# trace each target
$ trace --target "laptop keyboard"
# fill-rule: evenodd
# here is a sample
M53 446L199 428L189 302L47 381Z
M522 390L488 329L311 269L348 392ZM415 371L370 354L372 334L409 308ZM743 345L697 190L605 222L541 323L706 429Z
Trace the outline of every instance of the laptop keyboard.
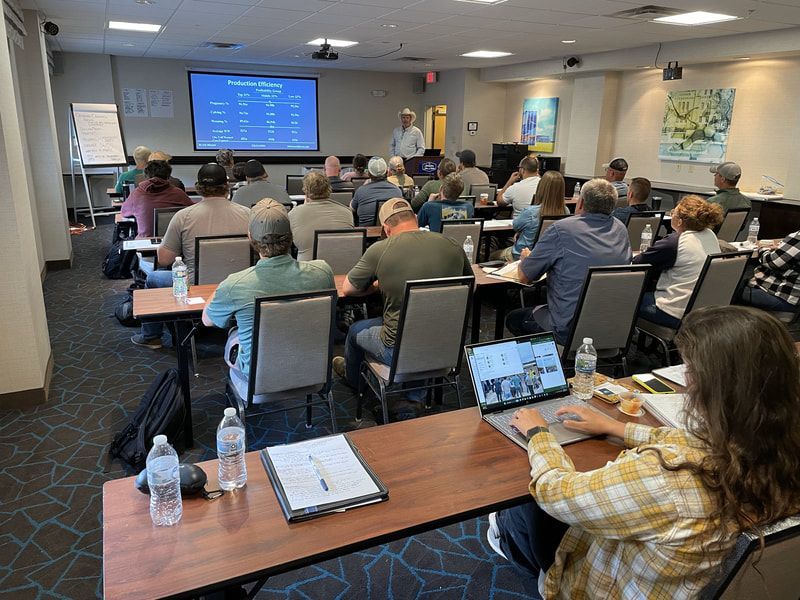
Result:
M562 407L573 405L585 405L585 402L572 396L569 396L558 402L550 405L540 407L535 405L531 406L539 411L544 420L549 424L560 422L555 412ZM516 410L510 410L504 412L487 415L486 418L496 424L505 426L506 428L510 428L512 419Z

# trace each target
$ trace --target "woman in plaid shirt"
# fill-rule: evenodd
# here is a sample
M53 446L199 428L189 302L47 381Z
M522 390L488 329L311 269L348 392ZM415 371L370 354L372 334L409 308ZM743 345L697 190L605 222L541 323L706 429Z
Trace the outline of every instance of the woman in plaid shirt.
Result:
M790 234L773 248L761 248L758 252L759 265L755 270L754 277L750 279L742 291L742 299L745 303L769 311L794 312L800 300L800 231Z
M582 421L567 420L563 424L578 431L623 438L628 449L604 467L587 473L578 473L536 409L521 409L514 417L516 429L528 433L533 503L490 515L489 544L531 578L544 598L631 598L666 599L695 597L713 577L741 531L753 530L800 511L800 378L797 350L785 327L767 313L744 307L731 306L699 309L687 315L675 341L687 366L687 431L620 422L582 406L560 409L578 414Z

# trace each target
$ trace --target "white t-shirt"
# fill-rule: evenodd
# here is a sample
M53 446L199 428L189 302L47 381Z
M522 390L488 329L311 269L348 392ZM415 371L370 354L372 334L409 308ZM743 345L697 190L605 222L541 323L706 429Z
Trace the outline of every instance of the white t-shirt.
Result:
M541 178L537 175L523 179L515 183L506 190L503 195L503 200L508 204L513 205L513 213L512 217L516 217L526 208L531 205L539 183Z

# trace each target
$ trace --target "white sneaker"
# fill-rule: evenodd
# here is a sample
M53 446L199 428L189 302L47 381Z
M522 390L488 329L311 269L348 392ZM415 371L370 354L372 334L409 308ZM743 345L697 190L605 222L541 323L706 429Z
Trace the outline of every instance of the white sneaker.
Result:
M488 515L489 526L487 532L487 541L491 548L500 556L507 561L506 555L501 551L499 530L497 524L497 512L493 512Z

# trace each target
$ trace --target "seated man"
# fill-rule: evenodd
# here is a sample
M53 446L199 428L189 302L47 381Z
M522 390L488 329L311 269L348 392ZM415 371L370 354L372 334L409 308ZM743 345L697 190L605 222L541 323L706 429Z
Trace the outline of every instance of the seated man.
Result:
M623 197L627 196L628 190L628 185L623 181L629 167L627 162L624 158L618 157L603 165L606 170L605 179L613 185L619 197Z
M131 193L121 207L121 213L123 217L136 217L138 238L147 238L155 236L153 218L155 208L165 208L183 206L192 206L192 202L185 192L174 186L169 182L171 167L165 160L152 160L147 163L144 170L145 178Z
M523 250L521 254L522 260L519 266L519 277L525 283L537 280L542 275L547 273L547 305L514 310L507 316L506 325L514 336L552 330L559 344L564 344L568 335L588 268L594 266L630 264L632 255L627 229L616 219L611 217L617 198L616 191L610 183L602 179L592 179L581 188L581 195L576 208L576 216L557 221L547 229L531 251Z
M148 157L147 162L156 161L164 161L168 163L172 160L172 156L162 151L154 151ZM180 179L171 176L167 178L170 184L185 192L185 186ZM144 180L149 179L145 172L135 176L135 183L137 186Z
M389 176L387 180L390 183L402 189L402 188L413 187L414 183L413 178L409 176L405 173L405 167L403 159L399 156L392 156L389 161L388 166Z
M645 178L638 177L633 178L627 192L628 205L624 207L615 208L612 215L627 226L630 215L637 212L652 211L651 207L647 203L651 190L651 182Z
M473 275L470 263L460 246L454 241L439 234L420 230L411 205L405 199L393 198L382 206L379 217L387 237L369 247L361 259L348 274L342 289L342 296L358 295L377 282L383 298L383 317L358 321L351 326L346 339L344 357L336 357L333 361L334 372L353 388L357 388L361 364L367 354L387 365L391 364L406 282L410 280ZM423 398L424 393L417 392L410 399L419 403Z
M520 161L518 171L512 174L503 188L497 191L496 201L499 206L511 205L513 209L512 217L517 217L524 210L533 204L533 200L539 183L541 179L538 172L538 160L533 157L525 157Z
M230 275L219 285L203 311L202 321L205 325L223 328L229 327L235 318L237 329L229 335L229 342L238 341L239 348L236 364L230 368L231 381L242 399L247 396L254 323L254 298L265 296L330 289L335 287L333 273L325 261L298 262L291 257L292 234L286 209L279 203L271 199L265 199L256 204L250 211L248 234L252 246L258 253L260 258L255 266Z
M471 195L471 185L484 185L489 184L488 175L482 170L476 167L476 156L475 152L469 149L463 149L455 155L459 158L459 163L457 170L464 184L464 195Z
M800 230L790 234L773 248L761 248L758 252L758 265L755 270L755 276L748 281L742 292L742 302L768 311L789 312L794 312L800 299Z
M195 238L201 236L247 234L250 210L227 200L229 187L225 168L215 163L209 163L200 168L195 186L198 194L202 197L201 201L177 212L171 220L164 237L157 251L158 264L169 269L179 255L187 267L187 277L190 285L194 282L195 254ZM133 335L130 342L153 349L161 348L162 342L163 323L143 323L140 334ZM145 288L160 288L172 286L172 270L157 270L147 274Z
M248 208L265 198L271 198L288 207L292 207L292 201L285 189L268 181L268 175L262 164L256 160L248 160L244 167L244 173L246 177L247 184L241 188L237 189L233 196L232 200L236 203Z
M353 190L354 186L352 182L346 181L340 177L341 169L341 165L337 156L328 156L325 161L324 166L325 174L329 181L332 192L349 191Z
M464 185L458 174L453 173L445 177L436 199L432 198L422 206L418 216L418 226L423 227L428 226L431 232L441 232L443 220L455 220L471 218L475 215L473 203L459 200L459 197L463 191Z
M377 202L402 197L401 189L387 181L387 165L384 159L379 157L373 157L368 164L368 170L370 177L370 181L360 187L355 193L350 208L357 213L359 227L375 225L375 214Z
M719 165L712 166L709 171L714 174L714 184L717 189L717 194L708 199L710 202L718 204L722 207L724 212L734 208L751 208L751 200L739 191L738 185L742 172L740 166L733 162L726 162Z
M431 195L439 192L443 181L446 176L456 171L456 165L451 159L445 158L441 160L437 169L437 179L430 180L423 185L411 202L413 209L418 213L424 203L428 201Z
M135 179L137 175L141 175L148 160L151 153L150 149L144 146L137 146L133 152L133 156L135 163L135 167L121 174L118 178L115 187L116 194L122 194L124 186L135 183Z
M216 154L215 159L217 164L221 166L225 169L229 182L233 182L233 167L235 163L234 152L232 149L219 149Z
M353 229L353 212L343 205L331 200L331 187L327 178L322 173L311 171L303 179L303 189L305 196L305 203L294 208L288 216L291 227L294 244L298 250L297 261L307 261L312 259L315 232L319 230L340 229Z

